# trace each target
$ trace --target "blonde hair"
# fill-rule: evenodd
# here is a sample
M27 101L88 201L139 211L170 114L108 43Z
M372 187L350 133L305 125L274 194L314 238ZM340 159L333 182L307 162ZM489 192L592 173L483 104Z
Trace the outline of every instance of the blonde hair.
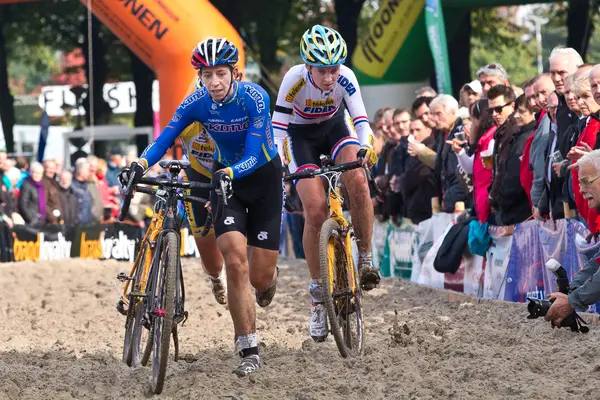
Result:
M591 91L591 85L588 77L584 75L579 77L575 79L574 80L572 88L572 91L575 95L579 97L584 93L590 91Z

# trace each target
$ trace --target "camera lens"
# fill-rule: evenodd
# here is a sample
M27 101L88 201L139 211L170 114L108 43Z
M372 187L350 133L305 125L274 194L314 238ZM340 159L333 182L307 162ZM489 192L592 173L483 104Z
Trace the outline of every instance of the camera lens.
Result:
M528 319L533 319L545 316L550 308L552 304L549 300L541 300L533 298L528 298L529 302L528 306L527 306L529 314Z

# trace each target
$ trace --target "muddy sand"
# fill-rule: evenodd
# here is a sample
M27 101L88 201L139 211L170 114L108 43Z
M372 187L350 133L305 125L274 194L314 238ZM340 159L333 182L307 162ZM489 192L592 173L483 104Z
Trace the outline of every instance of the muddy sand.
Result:
M163 394L155 397L167 399L557 399L590 399L599 397L597 383L600 377L600 326L594 326L586 336L561 329L553 329L541 320L526 320L525 305L504 303L448 302L446 293L398 280L384 280L382 286L365 296L366 336L365 356L359 360L342 360L331 337L324 343L313 343L307 332L309 302L306 264L297 261L283 262L277 294L271 306L257 311L257 323L265 366L251 378L238 378L232 373L236 360L233 355L232 326L228 310L215 302L198 261L184 261L189 319L180 332L181 352L197 360L170 362ZM113 308L117 299L116 274L129 268L125 263L75 259L57 262L0 264L0 399L141 399L153 396L149 392L150 368L132 370L121 362L124 318Z

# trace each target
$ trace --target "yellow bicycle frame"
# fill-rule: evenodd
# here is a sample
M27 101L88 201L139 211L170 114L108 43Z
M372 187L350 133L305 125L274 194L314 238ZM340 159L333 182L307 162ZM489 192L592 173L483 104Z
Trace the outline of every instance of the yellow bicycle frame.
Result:
M124 286L122 299L125 304L128 304L128 291L129 285L135 275L137 270L140 266L141 258L142 254L145 254L143 268L143 272L139 284L139 288L132 288L138 291L133 294L138 295L145 293L146 286L152 262L154 249L153 243L155 243L157 238L161 231L164 219L164 214L162 210L158 213L155 213L142 241L142 246L147 248L144 252L142 248L138 253L129 276L131 280L127 280Z
M330 219L335 220L344 231L348 230L349 224L343 215L342 208L342 202L341 189L337 187L333 190L329 190L328 202L330 214ZM347 271L350 279L352 293L355 293L356 289L354 265L352 254L352 248L351 235L348 233L344 238ZM328 243L328 255L330 292L333 293L334 289L335 263L334 264L335 254L335 241L330 239Z

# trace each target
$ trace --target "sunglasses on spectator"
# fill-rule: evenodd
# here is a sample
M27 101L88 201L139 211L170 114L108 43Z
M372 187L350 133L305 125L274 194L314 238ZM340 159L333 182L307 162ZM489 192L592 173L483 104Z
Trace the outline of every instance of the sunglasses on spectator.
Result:
M488 75L492 71L496 71L501 74L504 78L508 78L506 72L502 66L498 64L487 64L479 69L477 72L477 76L481 75L482 73Z
M491 113L495 112L499 114L501 113L504 108L513 103L512 101L501 106L493 107L489 107L489 109Z

